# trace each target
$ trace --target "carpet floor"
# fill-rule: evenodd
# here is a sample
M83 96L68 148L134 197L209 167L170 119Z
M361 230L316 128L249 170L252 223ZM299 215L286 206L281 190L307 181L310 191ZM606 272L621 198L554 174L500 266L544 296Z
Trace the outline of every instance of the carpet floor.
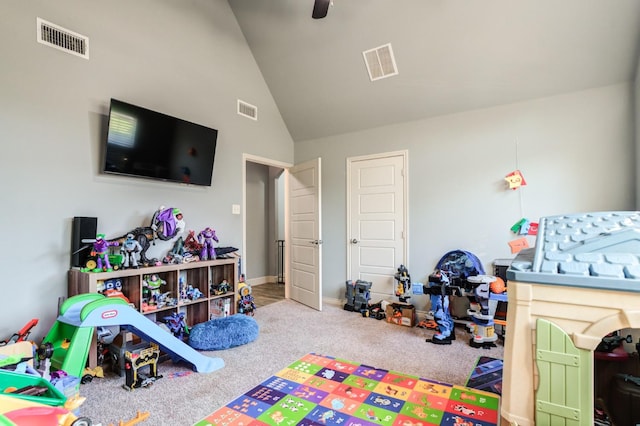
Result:
M260 424L309 426L320 425L413 425L426 423L432 425L446 425L463 424L487 426L498 424L500 397L495 394L465 387L450 385L393 371L379 369L351 361L318 354L308 354L198 422L195 426L230 425L249 425L256 419Z
M480 355L501 359L503 355L503 344L491 349L476 349L469 345L470 334L462 328L456 328L457 340L446 346L435 345L424 341L433 335L433 331L414 327L407 327L363 317L358 313L345 311L341 306L325 303L321 313L291 300L285 299L257 309L254 316L259 326L259 338L248 344L218 351L203 351L204 355L223 359L225 367L208 374L195 373L184 363L162 362L158 367L158 374L164 376L149 387L130 391L122 388L126 379L105 367L104 378L95 378L90 382L80 386L80 395L87 398L79 413L104 426L132 419L139 410L149 412L151 416L141 425L148 426L190 426L274 375L279 371L310 353L327 354L360 363L453 385L464 386Z

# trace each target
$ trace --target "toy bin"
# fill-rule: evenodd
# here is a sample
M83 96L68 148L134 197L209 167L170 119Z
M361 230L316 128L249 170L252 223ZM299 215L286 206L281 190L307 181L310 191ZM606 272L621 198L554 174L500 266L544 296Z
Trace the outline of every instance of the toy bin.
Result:
M68 398L65 395L48 381L39 376L17 373L10 371L0 369L0 393L10 396L52 406L63 406Z

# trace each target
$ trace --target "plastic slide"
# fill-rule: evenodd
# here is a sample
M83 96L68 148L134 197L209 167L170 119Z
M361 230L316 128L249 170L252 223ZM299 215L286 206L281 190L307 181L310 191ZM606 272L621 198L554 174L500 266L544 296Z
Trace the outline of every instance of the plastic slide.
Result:
M191 365L195 371L202 373L208 373L224 367L224 361L219 358L208 357L200 353L153 322L127 304L122 298L108 298L100 294L93 294L87 293L74 296L68 299L61 305L58 318L43 341L43 346L48 344L51 360L51 365L55 370L60 369L75 377L82 377L86 362L88 356L95 327L104 326L119 326L124 328L148 342L155 342L163 352L168 353L174 362L183 361Z

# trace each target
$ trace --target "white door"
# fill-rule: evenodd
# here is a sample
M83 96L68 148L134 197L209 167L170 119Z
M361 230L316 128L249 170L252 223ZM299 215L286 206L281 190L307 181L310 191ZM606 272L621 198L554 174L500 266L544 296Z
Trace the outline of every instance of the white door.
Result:
M292 167L289 171L289 221L288 225L290 238L289 249L290 272L287 276L287 281L290 286L290 295L292 299L318 310L322 310L322 261L321 200L321 162L320 158Z
M406 179L407 151L348 159L348 235L349 271L351 280L362 280L372 282L371 293L371 302L375 303L381 300L394 300L395 292L395 282L394 275L401 264L406 265L407 239L406 198L407 184Z

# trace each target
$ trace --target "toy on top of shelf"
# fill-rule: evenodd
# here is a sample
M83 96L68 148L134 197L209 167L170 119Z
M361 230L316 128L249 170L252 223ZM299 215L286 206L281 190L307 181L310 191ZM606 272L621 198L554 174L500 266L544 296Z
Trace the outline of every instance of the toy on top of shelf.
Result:
M198 255L202 249L202 245L197 239L194 230L189 230L187 236L184 241L184 250L189 253L193 255Z
M142 247L140 243L135 239L133 234L129 233L126 238L121 247L120 251L124 256L124 260L123 267L126 268L132 267L135 268L139 268L139 266L137 258L137 254L142 251Z
M150 296L148 302L149 305L156 305L161 294L160 287L166 285L166 281L162 279L156 274L152 274L144 277L144 286L148 288L150 292Z
M200 253L200 259L203 260L212 259L216 259L216 252L212 241L219 242L219 241L214 229L207 227L198 234L198 240L202 246Z
M398 269L395 275L395 279L397 282L395 294L399 299L399 301L405 303L412 296L408 293L411 287L411 279L408 271L406 267L401 264Z
M151 227L157 237L162 240L169 240L184 230L185 224L183 215L180 209L176 208L166 208L162 205L154 214L151 223Z
M182 237L179 237L174 244L172 248L162 260L163 264L179 264L184 262L185 254L184 241Z
M153 215L149 226L138 227L119 237L112 240L123 244L131 235L134 240L137 241L141 248L138 254L139 257L138 262L144 266L159 264L160 260L153 258L147 258L146 253L151 245L150 241L155 242L156 238L166 242L177 236L184 229L185 225L183 214L178 208L166 208L161 206ZM83 242L88 242L84 239Z
M108 271L112 271L113 268L109 260L109 247L114 246L119 246L119 243L116 241L109 241L105 240L105 234L97 234L96 239L92 241L93 243L93 248L91 254L92 256L96 256L96 261L97 263L94 272ZM87 240L83 240L83 242L92 242Z

